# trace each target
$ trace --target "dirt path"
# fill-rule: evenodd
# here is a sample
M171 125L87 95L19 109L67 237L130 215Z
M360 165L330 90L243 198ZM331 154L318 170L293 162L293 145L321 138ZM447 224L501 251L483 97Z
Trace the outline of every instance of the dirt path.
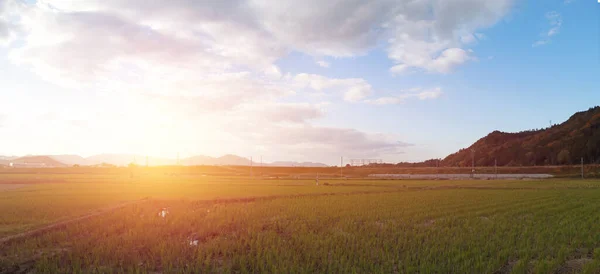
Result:
M28 231L0 238L0 246L8 243L12 241L24 238L38 235L51 230L67 226L68 225L80 221L99 216L111 212L129 205L148 200L148 197L143 199L125 202L112 206L96 210L84 215L70 219L54 223L43 227Z
M0 184L0 192L2 191L6 191L18 189L24 187L28 185L26 184Z
M0 238L0 246L13 241L42 234L51 230L61 228L73 223L81 221L109 213L129 205L145 201L151 201L160 202L166 200L160 199L152 199L147 197L143 199L125 202L120 204L96 210L87 214L62 221L50 224L46 226L28 231ZM318 193L304 194L281 195L261 196L217 199L199 200L196 201L200 203L222 204L235 203L240 203L287 198L292 198L320 196L353 195L387 193L406 191L410 191L410 189L404 189L392 188L384 191L365 191L343 192Z

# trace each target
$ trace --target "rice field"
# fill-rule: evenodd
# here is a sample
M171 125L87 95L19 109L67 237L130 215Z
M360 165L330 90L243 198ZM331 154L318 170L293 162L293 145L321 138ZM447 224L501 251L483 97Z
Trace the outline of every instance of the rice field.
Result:
M35 180L54 179L52 183L36 183L17 189L0 192L0 238L30 230L124 202L147 198L101 214L40 233L0 243L0 273L464 273L600 273L600 180L476 181L339 180L325 179L317 186L314 180L282 179L263 179L229 176L192 176L150 175L133 178L126 176L57 175L53 174ZM30 179L31 175L11 175L13 181Z

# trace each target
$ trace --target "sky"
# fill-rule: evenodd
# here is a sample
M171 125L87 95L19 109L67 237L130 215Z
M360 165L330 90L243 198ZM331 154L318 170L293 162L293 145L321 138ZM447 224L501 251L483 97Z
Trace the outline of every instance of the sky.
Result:
M418 161L447 156L495 130L513 132L544 127L565 121L575 112L600 104L600 4L593 0L526 1L522 0L356 0L306 1L284 0L163 1L145 0L44 0L32 1L0 0L0 155L76 154L86 156L104 153L126 153L171 158L199 155L218 156L229 154L272 160L314 161L337 165L340 159L382 159L387 162Z

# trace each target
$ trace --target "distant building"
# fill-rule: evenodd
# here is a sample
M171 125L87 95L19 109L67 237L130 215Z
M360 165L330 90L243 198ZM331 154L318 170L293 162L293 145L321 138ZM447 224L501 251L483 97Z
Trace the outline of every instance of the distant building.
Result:
M16 168L39 168L50 167L45 164L47 163L11 163L13 162L9 163L9 167Z

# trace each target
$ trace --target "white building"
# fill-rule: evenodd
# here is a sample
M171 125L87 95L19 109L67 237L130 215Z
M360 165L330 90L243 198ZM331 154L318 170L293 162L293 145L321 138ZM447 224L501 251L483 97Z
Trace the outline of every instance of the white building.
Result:
M11 163L13 162L9 163L9 167L16 168L40 168L49 167L45 164L47 163Z

